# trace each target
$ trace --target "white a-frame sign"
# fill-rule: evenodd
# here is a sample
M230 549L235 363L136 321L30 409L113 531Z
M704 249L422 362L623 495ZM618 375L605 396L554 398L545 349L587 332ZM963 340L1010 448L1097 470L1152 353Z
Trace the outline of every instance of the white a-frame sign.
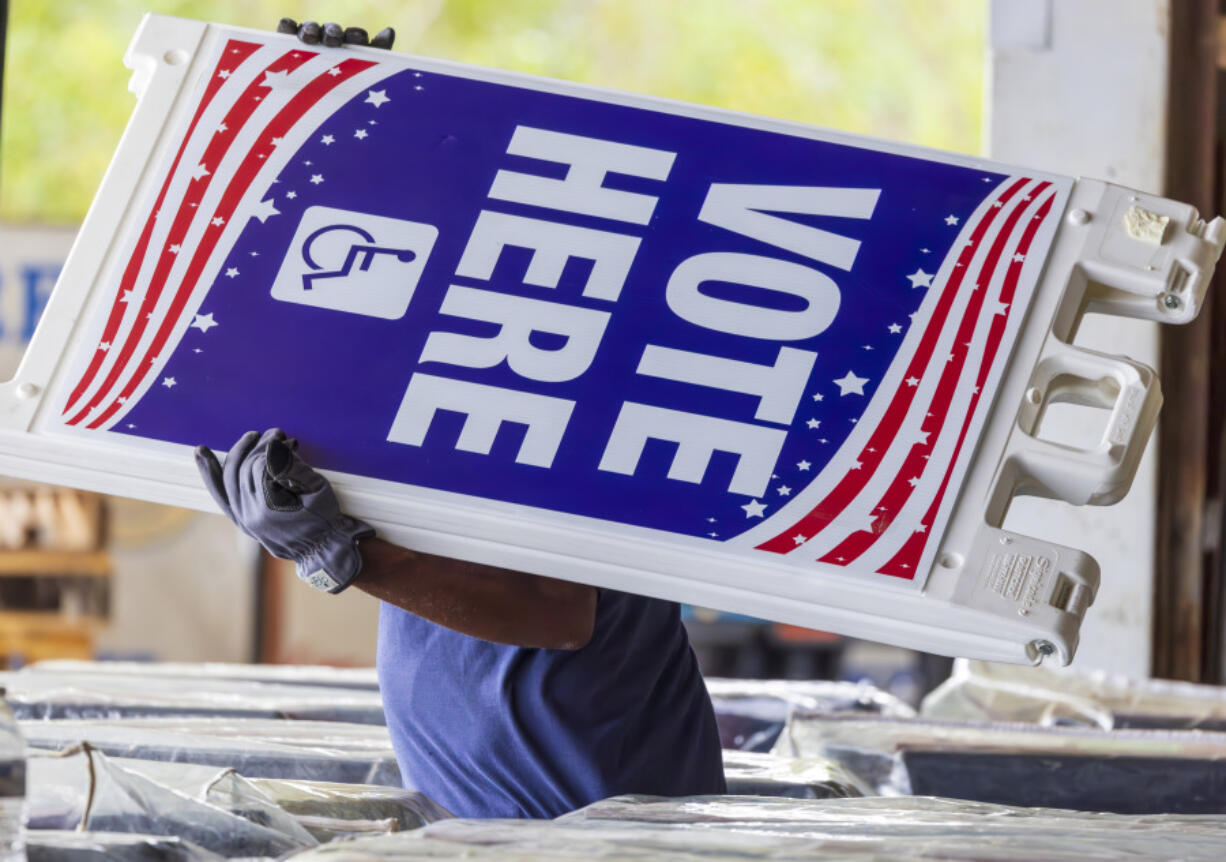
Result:
M362 48L315 48L278 35L150 15L129 50L137 108L17 377L0 390L0 470L14 475L210 510L189 453L197 443L224 450L245 430L281 427L300 440L304 456L332 476L347 508L393 540L430 552L751 614L937 652L1020 662L1070 658L1099 574L1085 553L1000 529L1010 498L1025 492L1086 504L1110 503L1125 493L1162 399L1150 368L1071 346L1086 310L1186 323L1197 312L1226 231L1183 205L1122 188L740 114ZM1037 437L1046 405L1062 399L1104 407L1110 419L1096 447L1076 450Z

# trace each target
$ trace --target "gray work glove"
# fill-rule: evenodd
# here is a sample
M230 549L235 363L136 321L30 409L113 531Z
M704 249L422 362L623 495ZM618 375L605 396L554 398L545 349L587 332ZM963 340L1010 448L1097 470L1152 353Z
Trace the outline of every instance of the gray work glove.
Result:
M375 48L390 49L394 43L395 31L391 28L385 28L370 39L366 30L359 27L344 28L335 23L320 24L314 21L306 21L300 25L291 18L281 18L277 28L278 33L294 35L303 43L313 45L321 43L328 47L339 47L343 45L368 45Z
M294 561L300 578L315 587L336 594L356 580L362 566L357 540L375 535L373 527L343 514L330 483L297 455L297 441L288 439L281 429L272 429L261 435L254 431L245 433L230 450L223 468L212 451L202 445L195 450L196 463L208 490L228 517L276 557Z

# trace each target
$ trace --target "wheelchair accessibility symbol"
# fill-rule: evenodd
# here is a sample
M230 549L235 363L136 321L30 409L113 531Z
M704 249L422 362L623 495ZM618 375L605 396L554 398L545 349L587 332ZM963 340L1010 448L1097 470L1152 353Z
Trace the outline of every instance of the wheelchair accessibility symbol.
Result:
M274 299L332 310L397 320L405 315L438 234L437 229L431 225L327 207L315 206L305 211L271 291Z

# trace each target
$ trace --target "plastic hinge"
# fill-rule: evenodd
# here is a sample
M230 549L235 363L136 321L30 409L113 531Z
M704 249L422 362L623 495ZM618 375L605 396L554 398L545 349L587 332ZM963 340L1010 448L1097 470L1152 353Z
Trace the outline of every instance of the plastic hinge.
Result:
M965 505L981 507L983 521L948 530L938 559L958 561L954 571L930 580L929 593L943 593L955 604L998 617L1003 632L1024 642L1026 656L1035 664L1050 655L1066 665L1076 649L1080 624L1097 591L1100 578L1099 564L1084 551L1002 529L1011 500L1025 494L1080 504L1112 504L1125 495L1133 480L1162 403L1160 383L1154 370L1134 360L1077 347L1072 343L1086 313L1109 314L1172 323L1187 323L1199 312L1215 265L1226 243L1226 221L1218 217L1206 223L1191 206L1098 181L1078 180L1071 197L1015 358L1002 380L995 424L986 431L983 445L1005 443L994 472L968 483ZM1095 443L1081 447L1039 437L1046 409L1060 401L1110 410L1107 424Z

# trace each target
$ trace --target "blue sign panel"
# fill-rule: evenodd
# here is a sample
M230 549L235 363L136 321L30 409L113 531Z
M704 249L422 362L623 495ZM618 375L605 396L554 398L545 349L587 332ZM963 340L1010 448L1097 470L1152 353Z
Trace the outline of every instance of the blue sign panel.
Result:
M330 470L778 553L802 553L838 566L877 553L873 569L910 578L951 492L1034 282L1024 263L1039 226L1058 215L1060 190L1043 181L844 143L761 121L718 120L686 106L648 107L426 67L398 57L381 62L285 43L231 39L222 45L146 201L148 219L127 242L131 254L60 405L68 428L223 449L250 428L282 427L300 440L305 458Z

